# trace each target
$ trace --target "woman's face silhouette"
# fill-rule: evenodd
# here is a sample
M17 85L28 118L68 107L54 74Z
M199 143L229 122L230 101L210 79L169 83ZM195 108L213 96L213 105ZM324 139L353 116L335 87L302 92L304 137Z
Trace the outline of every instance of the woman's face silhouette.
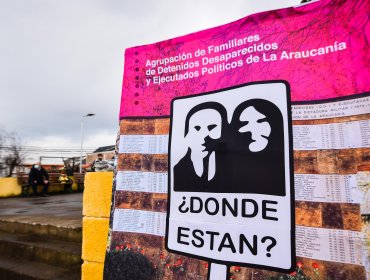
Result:
M219 139L221 136L222 120L221 116L219 112L213 109L205 109L197 112L192 115L189 120L189 130L186 136L186 141L192 152L197 154L203 158L210 152L205 145L205 139L208 137L212 139Z
M268 138L271 133L271 128L270 124L266 120L266 116L256 110L252 105L244 109L240 116L239 120L245 124L238 131L241 133L250 132L251 134L252 142L249 146L250 151L257 152L261 151L265 149L269 142Z

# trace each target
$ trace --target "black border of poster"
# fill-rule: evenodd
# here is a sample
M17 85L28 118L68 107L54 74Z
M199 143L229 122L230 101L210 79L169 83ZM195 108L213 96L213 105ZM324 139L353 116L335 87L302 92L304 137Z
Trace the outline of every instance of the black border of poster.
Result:
M284 80L267 80L265 81L259 81L242 84L235 86L204 93L178 97L172 99L171 104L169 137L168 150L168 191L166 220L165 243L165 249L169 252L193 258L206 261L210 263L215 263L227 266L229 275L230 266L238 266L262 269L266 269L278 272L289 273L295 270L296 264L296 253L295 230L295 203L294 180L294 169L293 146L292 121L290 86L288 82ZM173 105L175 100L189 98L196 96L202 96L231 90L251 85L264 84L270 84L273 83L282 83L286 86L286 90L288 117L289 154L290 180L290 186L291 218L291 230L290 228L291 236L290 235L291 243L291 269L285 269L262 265L257 265L253 264L222 261L210 258L202 257L196 255L185 253L171 249L168 246L169 216L170 218L171 192L171 161L170 152L172 136ZM208 267L208 278L210 271L210 264Z

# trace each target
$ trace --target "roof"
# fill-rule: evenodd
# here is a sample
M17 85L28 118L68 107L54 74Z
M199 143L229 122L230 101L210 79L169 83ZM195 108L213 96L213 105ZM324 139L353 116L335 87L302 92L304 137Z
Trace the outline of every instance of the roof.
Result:
M115 149L115 145L112 145L108 146L103 146L96 149L93 153L103 152L114 151Z

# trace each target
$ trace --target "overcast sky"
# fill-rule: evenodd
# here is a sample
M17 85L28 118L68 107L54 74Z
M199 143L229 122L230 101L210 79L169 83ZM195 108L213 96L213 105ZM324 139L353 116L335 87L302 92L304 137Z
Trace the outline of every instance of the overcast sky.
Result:
M236 20L254 12L279 7L299 4L300 0L222 0L159 0L155 1L127 0L85 0L0 0L0 128L19 133L24 145L49 148L60 147L80 148L80 128L82 115L94 112L96 116L85 119L85 135L84 146L92 148L114 144L118 125L118 117L123 71L123 55L126 48L138 45L148 44L223 24ZM29 161L33 160L29 154Z

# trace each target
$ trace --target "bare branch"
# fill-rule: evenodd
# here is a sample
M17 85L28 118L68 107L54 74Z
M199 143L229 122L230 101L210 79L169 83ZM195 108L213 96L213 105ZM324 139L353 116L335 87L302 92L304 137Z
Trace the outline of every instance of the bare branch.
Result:
M22 164L25 158L25 154L22 150L21 142L20 138L17 134L13 132L9 133L4 130L0 130L0 170L1 174L7 177L11 177L16 168Z

